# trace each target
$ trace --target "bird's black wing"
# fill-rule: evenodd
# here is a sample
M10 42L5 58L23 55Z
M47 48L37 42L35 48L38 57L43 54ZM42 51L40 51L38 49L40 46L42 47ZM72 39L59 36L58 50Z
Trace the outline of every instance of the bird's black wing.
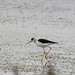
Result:
M56 44L57 42L50 41L45 39L40 39L37 41L44 43L51 43Z

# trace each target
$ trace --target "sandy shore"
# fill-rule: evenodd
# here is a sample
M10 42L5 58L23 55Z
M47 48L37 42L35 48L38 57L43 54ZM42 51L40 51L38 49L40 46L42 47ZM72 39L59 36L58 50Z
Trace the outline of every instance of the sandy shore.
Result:
M75 73L75 34L75 1L73 0L0 0L0 71L1 75L6 75L10 74L13 70L12 71L13 66L17 66L19 71L20 72L24 72L23 75L31 75L36 74L34 75L44 72L46 73L49 68L49 66L54 66L52 67L56 70L56 74L59 75L74 75ZM45 68L42 67L41 60L43 52L44 51L40 48L36 47L34 43L26 44L32 37L41 38L43 38L59 42L59 43L60 44L51 46L52 48L52 49L48 56L48 61L45 62L47 63ZM48 48L45 49L48 50Z

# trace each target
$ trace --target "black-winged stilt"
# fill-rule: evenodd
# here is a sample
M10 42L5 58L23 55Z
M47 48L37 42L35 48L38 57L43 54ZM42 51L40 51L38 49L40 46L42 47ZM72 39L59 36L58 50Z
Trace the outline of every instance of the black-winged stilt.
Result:
M54 44L58 44L58 42L54 42L46 39L38 39L38 40L34 38L31 38L31 39L27 44L31 42L34 42L37 46L42 47L44 51L45 59L47 59L47 56L51 49L50 45ZM46 47L49 46L49 48L50 48L48 52L45 52L44 48Z

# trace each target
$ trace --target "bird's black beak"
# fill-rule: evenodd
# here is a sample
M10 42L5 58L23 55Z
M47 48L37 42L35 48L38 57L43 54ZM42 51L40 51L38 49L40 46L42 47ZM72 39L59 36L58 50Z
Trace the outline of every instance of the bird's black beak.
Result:
M30 41L26 44L28 44L33 41Z

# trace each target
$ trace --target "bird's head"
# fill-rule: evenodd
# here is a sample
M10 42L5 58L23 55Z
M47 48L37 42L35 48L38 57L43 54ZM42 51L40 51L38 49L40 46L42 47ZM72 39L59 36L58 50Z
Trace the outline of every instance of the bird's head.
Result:
M29 44L31 42L35 42L37 40L35 38L31 38L31 40L26 44Z

